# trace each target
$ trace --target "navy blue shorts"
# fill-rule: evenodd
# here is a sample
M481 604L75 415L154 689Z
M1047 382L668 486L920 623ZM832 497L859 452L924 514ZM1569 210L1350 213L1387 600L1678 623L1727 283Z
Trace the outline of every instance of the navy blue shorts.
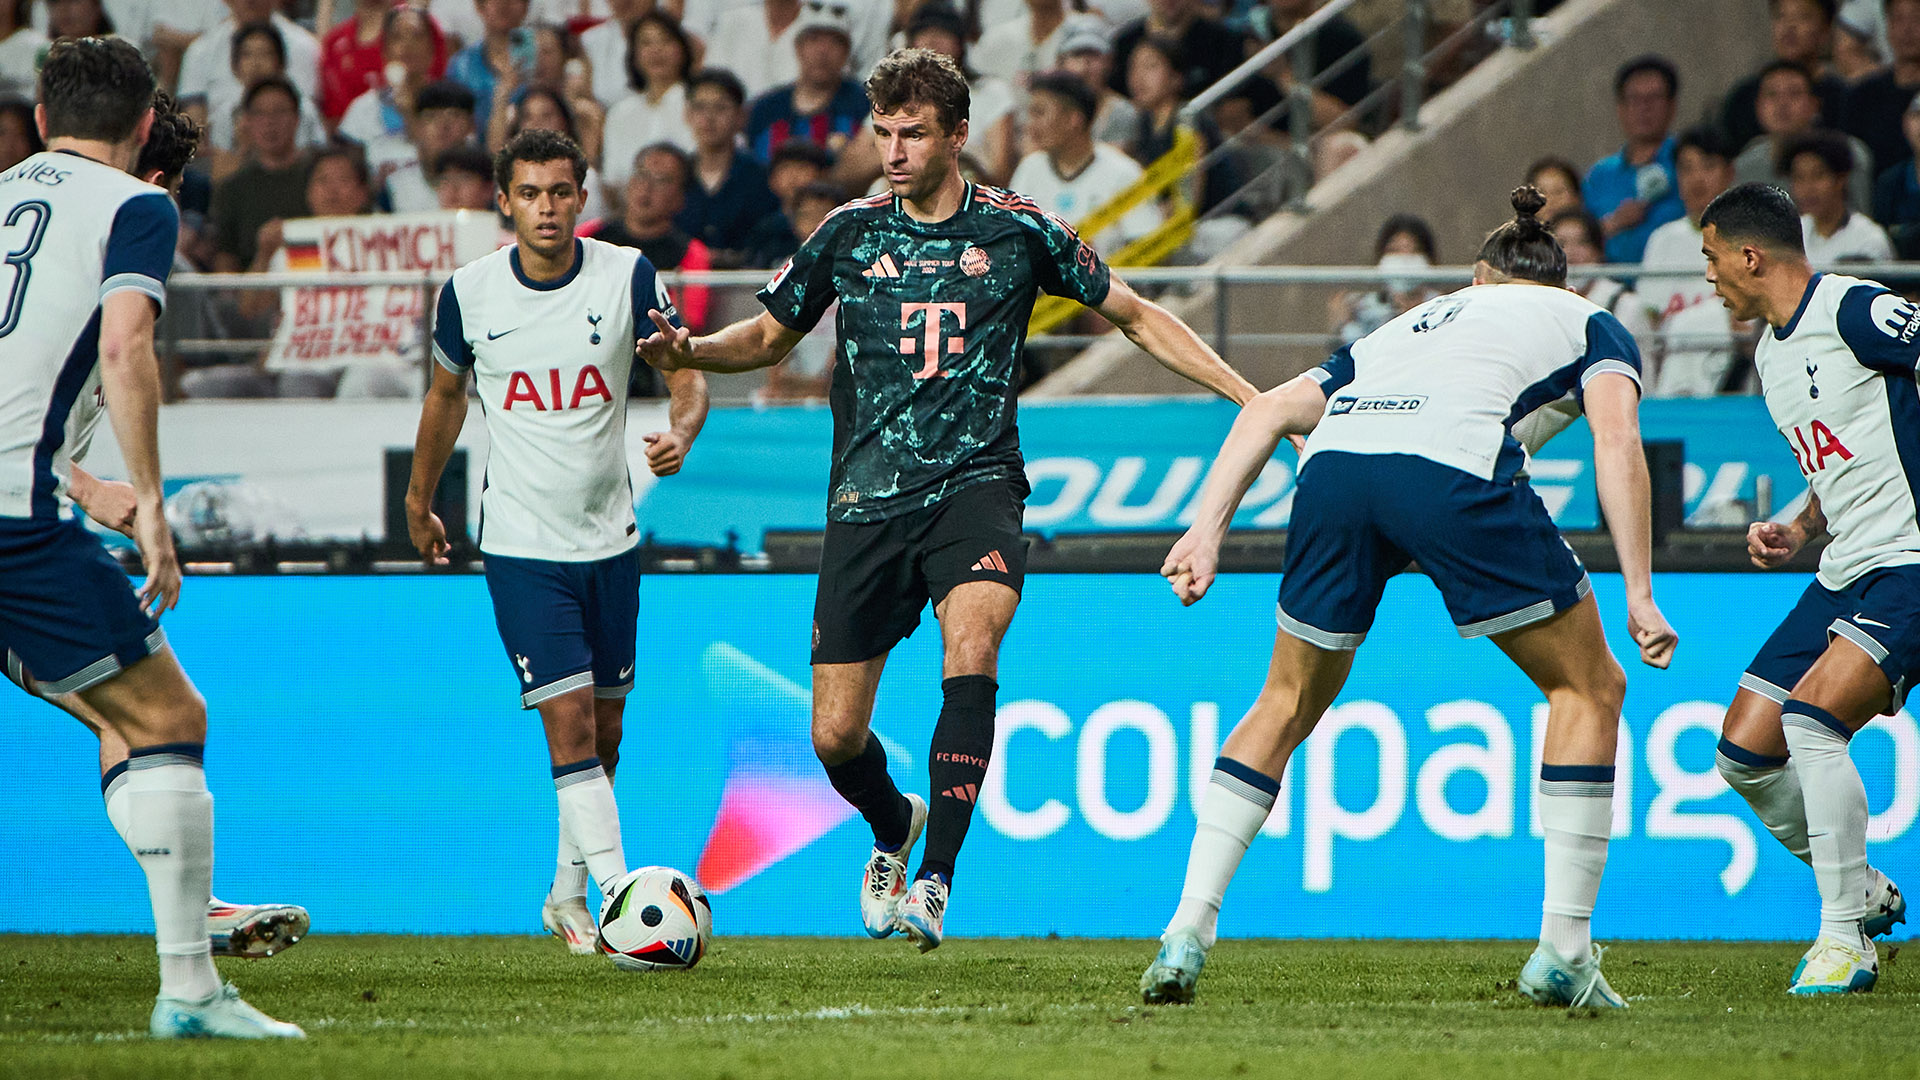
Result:
M485 574L499 633L521 685L522 708L533 708L552 697L591 685L597 698L625 697L633 685L638 613L639 564L637 550L595 562L570 562L484 555Z
M165 646L165 637L157 621L144 610L128 577L96 538L75 520L0 518L0 655L7 655L9 667L23 667L37 683L38 692L49 697L86 690Z
M1323 452L1312 455L1300 475L1294 501L1277 616L1281 630L1326 650L1352 650L1365 639L1388 579L1415 562L1434 581L1461 636L1476 637L1510 631L1547 618L1579 602L1592 588L1583 565L1560 535L1539 498L1524 481L1499 484L1414 455Z
M1897 710L1920 664L1920 566L1895 566L1867 573L1844 590L1835 592L1814 581L1770 636L1739 680L1739 686L1781 704L1788 700L1794 687L1826 650L1833 636L1844 637L1870 655L1884 672L1893 690L1892 708Z

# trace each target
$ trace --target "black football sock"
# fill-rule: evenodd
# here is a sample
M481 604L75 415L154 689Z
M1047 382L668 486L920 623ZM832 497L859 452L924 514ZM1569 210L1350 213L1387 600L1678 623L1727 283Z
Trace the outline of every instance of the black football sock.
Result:
M878 846L888 850L896 850L905 842L911 823L911 806L895 785L887 771L887 757L880 740L869 734L864 750L854 758L839 764L825 766L828 778L835 790L861 813L872 829Z
M985 777L994 742L997 682L984 674L951 677L943 681L944 703L931 743L929 767L931 798L923 859L917 879L938 875L949 884L953 878L954 864L969 827L981 784Z

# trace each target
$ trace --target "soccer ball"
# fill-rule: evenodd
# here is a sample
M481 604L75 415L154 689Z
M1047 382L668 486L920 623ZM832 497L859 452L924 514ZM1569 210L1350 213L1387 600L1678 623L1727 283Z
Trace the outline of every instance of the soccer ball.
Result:
M613 883L610 902L601 913L600 947L616 966L628 970L691 969L705 954L712 936L711 903L696 879L670 867L652 866L633 870Z

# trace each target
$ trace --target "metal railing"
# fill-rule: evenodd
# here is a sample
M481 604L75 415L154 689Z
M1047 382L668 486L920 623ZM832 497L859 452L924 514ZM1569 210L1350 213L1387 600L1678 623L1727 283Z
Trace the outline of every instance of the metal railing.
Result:
M1444 291L1469 284L1473 270L1464 266L1384 270L1374 266L1319 266L1211 265L1198 267L1135 267L1119 272L1130 284L1163 298L1187 296L1211 301L1205 320L1194 328L1224 357L1249 349L1335 346L1335 326L1316 325L1280 330L1234 329L1248 321L1243 305L1270 311L1270 300L1257 291L1268 286L1321 287L1331 296L1339 290L1380 291L1392 284ZM181 294L318 286L413 286L422 289L419 354L423 383L430 368L428 349L432 292L447 275L403 273L341 275L318 272L282 272L259 274L179 274L169 283L177 304ZM711 329L762 310L752 297L767 281L768 270L740 270L662 274L676 294L689 287L705 288L713 295ZM158 343L162 359L176 374L180 355L256 357L272 344L268 338L191 338L163 335ZM1653 267L1623 264L1572 267L1574 279L1587 275L1631 282L1701 278L1702 268ZM1920 262L1847 265L1846 269L1856 276L1898 282L1920 282ZM1051 334L1029 339L1029 350L1074 350L1111 335L1107 333ZM752 396L758 383L751 379L714 379L715 399L737 403ZM1660 333L1659 345L1710 345L1725 338ZM817 332L832 333L830 325Z
M1200 215L1203 221L1238 212L1285 167L1313 176L1314 153L1328 134L1358 129L1369 118L1397 103L1399 127L1417 131L1434 58L1451 54L1476 36L1488 36L1516 49L1531 49L1536 43L1532 28L1533 0L1498 0L1479 9L1473 16L1431 49L1425 43L1431 24L1428 0L1406 0L1400 17L1318 72L1312 71L1314 36L1329 22L1353 7L1357 0L1332 0L1249 58L1182 108L1183 119L1191 123L1242 84L1284 57L1290 71L1291 93L1243 129L1224 139L1196 162L1191 172L1199 175L1285 121L1292 162L1277 162L1234 191L1218 198ZM1366 96L1317 130L1313 122L1314 95L1361 61L1381 54L1381 46L1397 32L1401 35L1403 56L1398 75L1378 82ZM1284 210L1298 211L1304 208L1305 188L1295 188Z

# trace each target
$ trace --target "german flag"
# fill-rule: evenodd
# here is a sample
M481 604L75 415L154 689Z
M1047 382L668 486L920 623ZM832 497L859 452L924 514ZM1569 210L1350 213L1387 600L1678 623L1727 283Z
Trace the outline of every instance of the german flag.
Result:
M289 270L324 270L324 260L322 256L320 243L316 240L294 241L286 244L287 266Z

